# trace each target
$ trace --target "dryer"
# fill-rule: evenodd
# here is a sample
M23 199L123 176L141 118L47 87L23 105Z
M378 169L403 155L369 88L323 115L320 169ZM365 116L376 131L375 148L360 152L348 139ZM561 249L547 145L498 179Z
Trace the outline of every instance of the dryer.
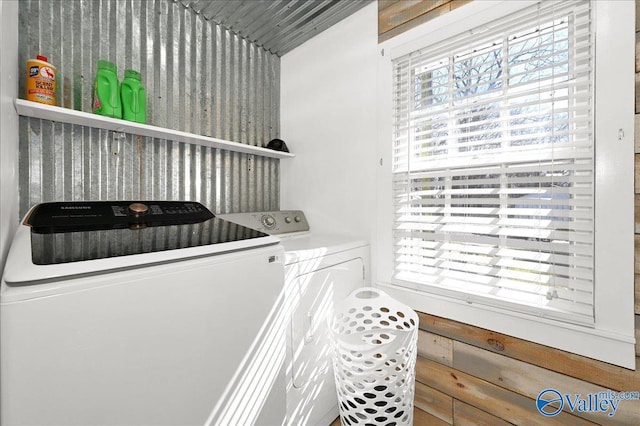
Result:
M279 237L285 251L285 286L288 322L286 360L287 386L287 425L328 425L339 416L338 403L333 373L330 337L326 317L331 314L334 304L344 298L357 288L368 285L369 244L363 240L341 235L316 234L311 231L304 213L298 210L288 210L222 215L224 219Z
M32 209L16 233L7 261L0 291L1 362L0 367L1 424L73 425L282 424L285 416L284 329L284 251L276 238L220 219L196 202L71 202L42 204Z

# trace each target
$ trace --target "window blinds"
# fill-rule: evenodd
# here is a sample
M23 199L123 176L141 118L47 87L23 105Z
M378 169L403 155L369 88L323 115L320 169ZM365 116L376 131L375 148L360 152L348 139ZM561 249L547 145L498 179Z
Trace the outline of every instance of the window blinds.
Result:
M393 151L394 245L395 260L394 283L488 305L580 324L593 324L593 271L594 175L592 47L590 3L584 1L540 2L542 3L476 29L394 59L394 128Z

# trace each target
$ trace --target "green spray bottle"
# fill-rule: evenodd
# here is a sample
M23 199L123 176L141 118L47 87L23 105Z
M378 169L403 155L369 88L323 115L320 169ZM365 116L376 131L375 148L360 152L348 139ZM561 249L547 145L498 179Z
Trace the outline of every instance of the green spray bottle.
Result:
M123 110L123 119L131 121L146 124L146 93L141 81L141 74L134 70L127 69L125 72L125 77L120 87L120 92Z
M105 116L116 118L122 118L122 110L119 87L119 83L117 75L117 68L115 64L108 61L98 60L98 69L96 74L94 95L93 104L93 112Z

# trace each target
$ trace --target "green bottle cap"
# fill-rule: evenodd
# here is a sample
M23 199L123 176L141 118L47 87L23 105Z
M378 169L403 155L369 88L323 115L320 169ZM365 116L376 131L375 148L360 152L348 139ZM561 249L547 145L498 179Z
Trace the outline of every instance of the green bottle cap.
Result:
M140 72L134 70L128 69L126 71L125 69L124 76L126 78L132 78L137 80L141 80L141 76Z
M98 60L98 68L100 69L104 69L112 71L117 74L117 66L113 63L109 61L103 60Z

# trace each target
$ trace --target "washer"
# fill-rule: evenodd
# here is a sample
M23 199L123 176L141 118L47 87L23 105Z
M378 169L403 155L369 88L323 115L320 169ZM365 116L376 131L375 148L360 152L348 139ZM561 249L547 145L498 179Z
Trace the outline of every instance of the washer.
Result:
M222 215L225 219L279 237L285 249L285 280L287 311L290 322L287 332L287 425L329 425L339 414L332 364L330 337L327 325L327 318L336 302L341 300L356 289L370 284L366 273L369 256L369 247L366 241L343 236L318 234L311 232L304 213L298 210Z
M1 356L0 373L1 424L72 425L123 425L282 424L285 417L284 251L277 238L217 218L202 205L190 202L122 202L73 202L40 204L31 210L16 233L5 268L0 291Z

